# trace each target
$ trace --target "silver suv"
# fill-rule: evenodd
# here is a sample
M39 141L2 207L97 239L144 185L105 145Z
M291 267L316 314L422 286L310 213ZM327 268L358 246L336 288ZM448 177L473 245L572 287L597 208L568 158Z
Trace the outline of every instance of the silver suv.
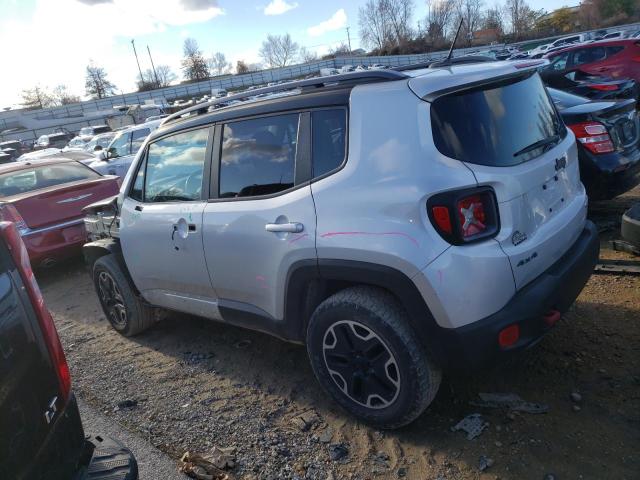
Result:
M251 95L272 95L227 106L245 93L189 108L171 116L145 141L115 200L89 207L87 227L92 241L84 247L102 306L113 327L124 335L134 335L146 329L168 311L179 311L266 332L288 341L306 344L312 368L324 389L349 412L378 427L393 428L408 424L425 410L437 393L443 370L477 367L532 345L555 324L579 294L593 270L600 249L596 229L586 218L587 198L579 177L575 139L558 115L533 65L500 62L421 69L375 70L311 79L250 91Z

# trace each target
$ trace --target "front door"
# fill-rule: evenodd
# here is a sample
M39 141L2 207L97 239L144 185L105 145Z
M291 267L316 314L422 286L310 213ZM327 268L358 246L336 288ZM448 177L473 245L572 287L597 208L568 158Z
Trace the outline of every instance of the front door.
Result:
M205 257L221 306L279 320L284 318L283 307L287 275L292 264L300 260L315 259L315 210L309 185L304 185L302 144L309 145L306 141L299 142L299 120L301 115L293 113L261 117L228 123L222 126L219 166L212 168L213 186L212 199L205 208L203 224Z
M122 206L120 234L124 257L135 284L145 298L152 304L203 316L217 318L216 296L212 287L205 261L202 243L202 218L206 200L203 194L203 184L208 183L205 173L210 150L207 149L212 128L206 127L174 134L150 143Z

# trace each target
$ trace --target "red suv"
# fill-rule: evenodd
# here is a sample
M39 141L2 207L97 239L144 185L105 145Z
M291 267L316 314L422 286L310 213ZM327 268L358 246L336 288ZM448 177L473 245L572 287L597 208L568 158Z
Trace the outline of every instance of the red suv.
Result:
M559 72L564 71L569 71L578 69L588 74L618 78L631 78L640 84L640 39L624 39L622 40L609 40L578 44L556 52L546 55L554 69Z

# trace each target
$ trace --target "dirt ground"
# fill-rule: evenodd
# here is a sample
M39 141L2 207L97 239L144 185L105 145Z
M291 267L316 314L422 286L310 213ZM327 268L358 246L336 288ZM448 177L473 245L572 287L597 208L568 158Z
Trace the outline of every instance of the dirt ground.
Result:
M183 451L206 452L214 446L235 447L237 464L229 473L236 478L309 478L326 480L342 478L475 479L640 479L640 276L594 274L574 306L542 342L510 362L478 375L445 379L436 400L418 420L402 430L387 432L370 429L343 412L322 392L314 378L303 347L287 344L267 335L177 314L140 336L128 339L115 334L104 318L85 267L78 260L39 274L39 281L56 322L70 364L75 392L115 421L140 434L178 460ZM627 254L609 251L607 240L617 235L616 219L633 198L640 199L640 189L632 195L594 206L593 214L602 230L603 258L630 258ZM547 414L518 413L469 405L482 392L515 393L527 401L548 404ZM490 425L479 437L468 441L464 433L451 431L452 426L471 413L480 413ZM482 473L479 467L481 455L490 459L491 466ZM577 403L570 394L578 393L581 398Z

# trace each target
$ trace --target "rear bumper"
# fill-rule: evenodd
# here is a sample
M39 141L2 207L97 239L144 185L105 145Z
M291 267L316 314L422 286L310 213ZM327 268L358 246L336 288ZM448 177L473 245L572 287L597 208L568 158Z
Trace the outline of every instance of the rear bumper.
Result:
M485 366L534 345L552 327L545 322L544 317L549 311L556 310L563 313L571 306L587 282L598 259L600 246L596 226L588 220L585 228L577 240L561 258L535 280L521 290L499 311L479 321L454 329L441 329L439 341L446 356L442 362L449 368L455 370L467 370ZM516 344L503 350L498 343L498 333L512 324L519 324L520 336Z
M28 251L30 260L33 266L37 268L51 262L50 260L56 261L79 254L82 246L86 240L86 233L83 219L78 219L62 224L53 226L29 231L22 235L22 238Z
M607 200L630 190L640 183L640 147L631 148L624 152L616 152L600 155L594 155L579 145L579 154L581 179L587 191L589 198L593 200Z

